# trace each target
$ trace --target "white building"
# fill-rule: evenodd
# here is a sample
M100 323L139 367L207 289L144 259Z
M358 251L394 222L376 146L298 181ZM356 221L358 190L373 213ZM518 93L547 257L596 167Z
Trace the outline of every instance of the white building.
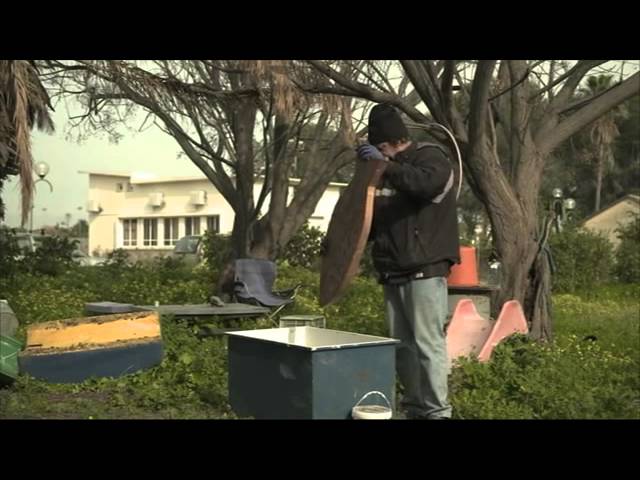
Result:
M640 213L640 195L627 194L584 219L582 222L583 227L606 237L616 247L621 243L616 230L620 227L624 227L633 221Z
M129 174L109 172L82 171L89 175L89 189L87 206L89 227L88 250L90 254L104 254L116 248L122 248L144 256L171 251L177 240L186 235L199 235L210 229L227 235L232 232L234 213L232 208L204 175L196 177L158 177L148 174ZM326 231L335 205L345 184L331 183L325 191L309 221L310 225ZM262 184L258 181L254 187L254 197L258 196ZM293 197L293 189L298 180L292 178L289 197ZM266 213L267 201L262 213Z

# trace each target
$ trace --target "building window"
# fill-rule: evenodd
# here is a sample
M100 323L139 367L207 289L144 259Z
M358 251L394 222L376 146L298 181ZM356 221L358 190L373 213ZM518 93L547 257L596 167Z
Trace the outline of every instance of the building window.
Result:
M144 229L143 246L157 246L157 219L153 218L154 219L144 219Z
M185 235L200 235L200 217L185 217Z
M220 229L219 228L219 219L220 219L219 215L216 215L212 216L207 216L207 231L215 233L219 233Z
M137 219L124 219L123 222L123 246L137 246Z
M178 239L178 232L179 218L164 218L164 245L175 245Z

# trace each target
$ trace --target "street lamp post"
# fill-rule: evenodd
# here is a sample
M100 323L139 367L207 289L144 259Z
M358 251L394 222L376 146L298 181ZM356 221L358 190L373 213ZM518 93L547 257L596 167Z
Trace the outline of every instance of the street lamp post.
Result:
M554 216L554 225L557 233L561 232L564 225L569 217L569 213L575 209L576 203L573 198L565 198L564 194L561 188L554 188L552 191L552 212Z
M34 191L35 193L37 183L42 181L48 184L50 188L50 191L52 194L53 190L52 184L44 178L49 172L49 167L47 163L43 162L38 162L34 167L39 179L34 182ZM30 228L30 232L33 233L33 221L34 213L35 199L32 199L31 214Z
M474 228L475 239L476 253L477 254L476 263L477 272L480 272L481 258L480 260L481 254L481 236L484 230L482 224L477 223Z

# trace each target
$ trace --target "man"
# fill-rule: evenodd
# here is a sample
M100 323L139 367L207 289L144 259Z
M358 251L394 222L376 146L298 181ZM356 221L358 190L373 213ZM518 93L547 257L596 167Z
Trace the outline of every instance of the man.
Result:
M386 316L391 336L400 340L396 353L397 371L404 390L401 406L408 418L423 419L443 419L451 417L451 407L448 401L447 377L449 368L444 330L448 307L446 278L452 265L459 262L459 245L453 168L444 149L434 144L416 144L410 140L408 131L399 114L392 105L380 104L373 108L369 117L369 144L362 145L356 149L361 160L377 159L389 161L376 196L370 240L374 242L372 253L373 261L384 289Z

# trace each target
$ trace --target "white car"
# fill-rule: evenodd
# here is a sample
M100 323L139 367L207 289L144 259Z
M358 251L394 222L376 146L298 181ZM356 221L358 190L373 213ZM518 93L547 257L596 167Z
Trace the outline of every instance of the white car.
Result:
M187 265L195 265L200 263L203 259L203 246L202 236L194 235L191 235L180 238L173 249L173 257L183 259Z
M35 252L37 247L36 242L33 235L29 233L16 233L15 236L16 242L22 253L25 251L31 253Z
M73 255L73 261L81 266L94 266L103 264L107 259L104 257L90 256L83 252L79 250L75 250L72 255Z

